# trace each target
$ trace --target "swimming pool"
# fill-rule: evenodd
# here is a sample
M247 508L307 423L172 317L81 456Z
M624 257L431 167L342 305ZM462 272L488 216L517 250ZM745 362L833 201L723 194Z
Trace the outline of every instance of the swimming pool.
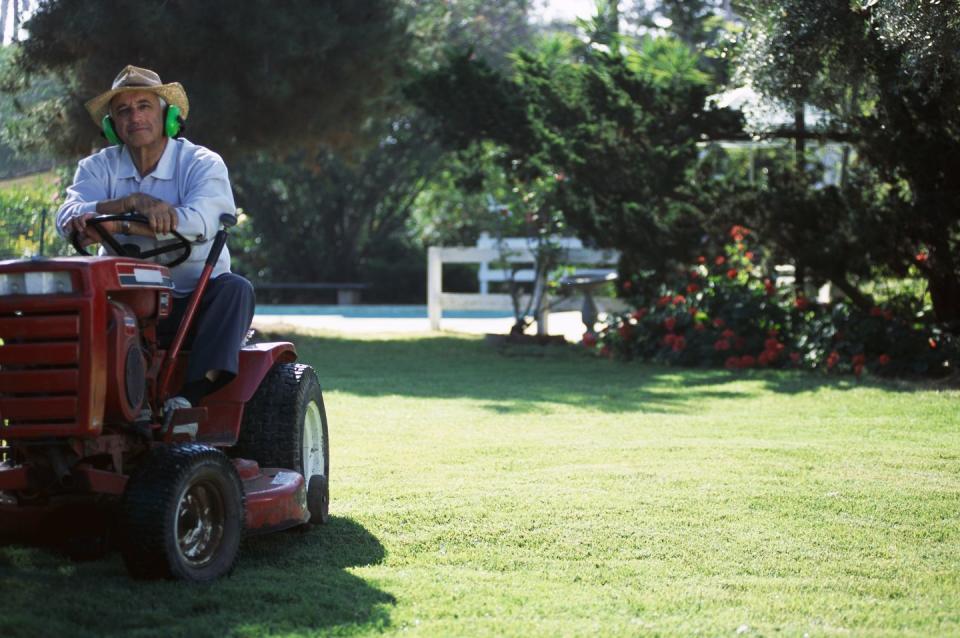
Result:
M386 319L392 318L409 319L424 319L428 318L426 305L295 305L257 304L255 313L263 315L289 315L293 316L304 315L339 316L350 318L363 318ZM504 311L460 310L443 310L442 318L455 319L485 319L506 318L513 317L512 313Z

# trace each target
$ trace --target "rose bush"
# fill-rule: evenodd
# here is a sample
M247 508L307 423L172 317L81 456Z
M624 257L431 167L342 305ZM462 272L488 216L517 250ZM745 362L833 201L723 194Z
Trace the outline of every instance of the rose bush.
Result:
M865 371L888 376L917 375L938 376L950 373L960 362L960 350L956 339L933 324L924 312L911 311L908 303L894 303L865 312L843 302L823 305L795 292L792 287L777 287L774 278L762 271L763 249L750 246L750 229L734 225L723 255L700 256L696 263L678 273L670 285L662 288L659 296L650 300L628 292L643 288L627 279L622 286L634 310L609 317L597 336L586 337L584 345L603 355L689 366L724 367L731 369L796 367L859 375Z

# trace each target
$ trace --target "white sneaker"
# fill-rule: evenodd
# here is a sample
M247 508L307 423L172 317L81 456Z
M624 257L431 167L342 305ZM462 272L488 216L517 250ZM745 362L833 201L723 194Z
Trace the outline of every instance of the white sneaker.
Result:
M164 416L171 411L182 409L188 409L192 408L192 404L185 397L179 396L174 396L167 400L163 406L163 410ZM195 440L198 430L198 422L176 425L173 429L173 435L186 434L191 440Z

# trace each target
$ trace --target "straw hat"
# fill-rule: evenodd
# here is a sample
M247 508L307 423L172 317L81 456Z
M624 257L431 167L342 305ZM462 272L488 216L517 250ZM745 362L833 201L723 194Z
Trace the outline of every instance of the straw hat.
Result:
M134 91L148 91L154 93L167 102L180 108L181 116L184 120L188 117L189 107L189 102L183 86L177 82L166 84L162 83L158 74L151 70L128 65L114 79L111 89L86 102L85 106L95 123L99 127L104 116L108 114L110 102L114 96L120 93Z

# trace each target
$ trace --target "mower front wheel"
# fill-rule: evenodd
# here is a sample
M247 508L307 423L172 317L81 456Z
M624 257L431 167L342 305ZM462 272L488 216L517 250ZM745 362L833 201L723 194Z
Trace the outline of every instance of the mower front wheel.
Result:
M308 365L293 363L279 363L274 366L263 380L251 400L246 404L235 453L238 457L256 460L261 466L292 469L303 474L307 487L307 502L312 524L326 523L329 518L329 470L330 466L328 428L321 388L314 369Z
M199 582L214 580L232 571L239 548L245 522L244 495L241 480L233 464L221 451L205 445L189 444L155 448L143 466L129 479L122 503L123 540L121 554L129 572L134 578L151 579L165 578Z

